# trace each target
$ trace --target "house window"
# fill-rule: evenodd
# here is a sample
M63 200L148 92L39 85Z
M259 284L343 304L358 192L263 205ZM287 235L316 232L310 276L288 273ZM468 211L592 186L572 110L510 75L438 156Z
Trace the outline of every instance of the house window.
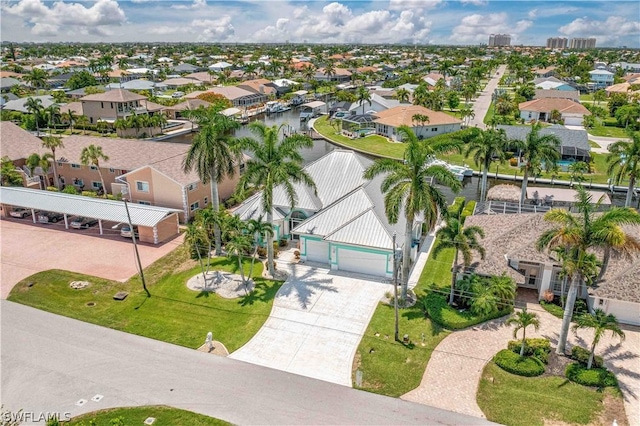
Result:
M208 204L208 197L204 197L204 206L206 207Z
M113 168L109 168L109 173L116 173L116 170Z
M144 201L140 200L139 202L138 200L138 204L145 205L151 205L151 203L147 201Z
M98 167L94 165L91 165L90 168L92 170L98 170Z
M98 189L102 188L102 183L98 181L92 181L92 188L94 189Z
M149 192L149 186L148 182L140 181L136 181L136 187L137 191L142 192Z
M74 178L73 180L73 184L74 186L78 186L83 187L84 185L84 183L82 179Z
M72 163L71 166L71 168L75 169L79 169L82 167L78 164Z
M190 211L192 212L199 209L199 202L194 202L194 203L190 205Z
M188 185L188 191L192 191L196 189L197 189L198 186L197 183L193 183L193 184Z
M436 127L434 127L432 128L431 129L432 132L437 132L438 130L438 128Z
M101 107L103 110L104 106L104 104L102 101L101 103Z
M112 101L110 104L110 108L113 109L113 104Z

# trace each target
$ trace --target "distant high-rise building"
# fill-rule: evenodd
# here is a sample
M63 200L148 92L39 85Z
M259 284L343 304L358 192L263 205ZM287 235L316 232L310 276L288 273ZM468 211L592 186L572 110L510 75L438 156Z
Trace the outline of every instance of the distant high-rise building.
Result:
M596 39L594 38L572 38L569 44L569 48L574 49L584 49L595 48L596 44Z
M567 38L561 37L554 37L552 38L548 38L547 41L546 46L547 48L556 49L562 49L567 48L568 40Z
M489 40L488 47L510 46L511 38L512 37L508 34L492 34L489 36Z

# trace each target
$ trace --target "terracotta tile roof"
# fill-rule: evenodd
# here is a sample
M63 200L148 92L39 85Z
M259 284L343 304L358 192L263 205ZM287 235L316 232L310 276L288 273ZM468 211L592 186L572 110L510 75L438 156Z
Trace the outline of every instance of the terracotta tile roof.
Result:
M83 110L81 102L70 102L70 103L63 105L60 106L60 111L61 113L65 113L69 111L73 111L73 113L77 115L81 115L83 114Z
M202 107L207 108L213 104L206 101L199 99L187 99L187 100L178 104L169 107L165 107L166 110L172 110L177 111L190 110L197 109L202 106Z
M543 98L525 102L519 104L519 110L522 111L550 112L554 110L557 110L562 113L574 113L586 115L592 115L583 105L568 99L556 98Z
M146 97L129 91L124 89L113 89L102 93L94 94L85 96L79 99L82 101L93 101L116 102L127 102L146 99Z
M245 81L238 85L238 87L247 90L252 91L256 93L267 94L274 94L278 91L273 87L266 85L272 83L272 81L265 79L255 79L253 80L249 80Z
M211 83L215 81L217 81L217 76L212 75L207 72L197 72L185 75L185 77L195 79L201 82L207 83Z
M376 118L374 122L391 126L398 127L401 125L406 125L412 127L416 124L413 120L412 117L417 114L425 115L429 117L428 126L436 125L453 124L462 123L462 121L443 112L435 111L416 105L402 105L382 111L375 114Z

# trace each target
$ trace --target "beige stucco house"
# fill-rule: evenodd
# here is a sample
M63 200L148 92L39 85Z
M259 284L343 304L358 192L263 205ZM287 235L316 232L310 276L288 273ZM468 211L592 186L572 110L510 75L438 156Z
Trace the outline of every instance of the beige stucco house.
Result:
M411 128L418 138L427 138L460 130L462 121L445 113L431 110L421 106L415 105L401 105L396 107L381 111L376 113L374 121L377 134L384 136L396 141L401 141L401 137L397 131L400 126L405 125ZM418 121L416 116L426 116L429 120L422 121Z

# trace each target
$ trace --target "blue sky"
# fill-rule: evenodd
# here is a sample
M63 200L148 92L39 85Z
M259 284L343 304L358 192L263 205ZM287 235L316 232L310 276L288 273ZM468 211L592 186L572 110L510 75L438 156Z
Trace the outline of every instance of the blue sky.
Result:
M2 41L145 41L264 42L369 43L468 44L487 43L489 33L507 33L512 35L512 44L543 45L548 37L556 36L575 37L595 37L599 46L640 48L640 1L531 1L447 0L307 1L246 0L240 1L193 0L100 0L90 1L2 0Z

